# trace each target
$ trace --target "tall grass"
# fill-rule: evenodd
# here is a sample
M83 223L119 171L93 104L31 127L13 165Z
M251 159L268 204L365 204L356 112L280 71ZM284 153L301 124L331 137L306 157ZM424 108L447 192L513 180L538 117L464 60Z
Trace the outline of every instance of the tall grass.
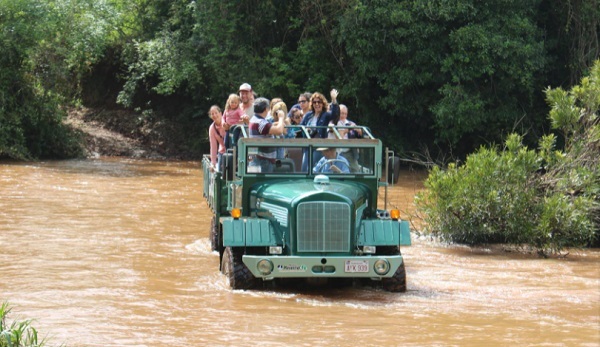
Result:
M32 320L15 320L8 324L7 318L12 309L6 301L0 307L0 347L40 347L46 345L46 339L38 339L38 332L31 324Z

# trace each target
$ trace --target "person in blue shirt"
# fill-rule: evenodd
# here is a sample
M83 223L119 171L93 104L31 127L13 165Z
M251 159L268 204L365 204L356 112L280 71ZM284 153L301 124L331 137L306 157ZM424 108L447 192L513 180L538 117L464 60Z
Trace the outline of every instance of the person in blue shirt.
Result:
M320 173L350 173L349 163L346 158L337 153L336 148L330 147L327 148L323 147L316 150L321 152L323 156L317 163L313 169L313 173L317 174Z
M301 124L309 127L310 138L328 138L328 131L327 127L330 122L337 124L340 114L339 106L337 103L338 92L335 88L330 91L331 101L331 105L328 104L324 95L317 92L313 93L310 100L311 111L304 115ZM309 167L314 167L314 164L321 158L321 154L316 150L313 154L313 160L311 164L307 162L307 153L305 153L302 164L302 170L307 172ZM326 111L330 105L331 107L331 111ZM320 126L322 128L313 128L316 126Z
M290 119L290 125L299 125L301 121L303 116L301 108L297 108L293 107L288 114L288 119ZM285 135L286 138L296 138L300 136L301 136L301 131L299 128L295 128L289 127Z

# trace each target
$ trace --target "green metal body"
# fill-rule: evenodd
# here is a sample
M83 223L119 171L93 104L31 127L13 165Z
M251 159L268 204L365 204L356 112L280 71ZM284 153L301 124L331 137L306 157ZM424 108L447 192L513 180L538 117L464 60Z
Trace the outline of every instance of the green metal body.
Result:
M360 139L260 139L241 136L236 150L223 161L229 164L220 168L220 173L211 168L208 156L203 159L204 195L218 222L219 243L218 249L222 255L225 247L244 249L243 262L255 277L264 279L309 277L364 277L373 279L391 277L403 262L400 252L379 254L378 250L389 250L392 246L411 245L409 222L390 218L388 212L378 208L379 188L388 185L381 178L386 158L380 141L371 137L368 129L363 128L368 137ZM341 151L352 149L358 154L359 170L351 173L318 175L299 168L305 160L309 164L318 147L334 147ZM262 149L280 147L288 156L275 164L275 172L256 172L250 163ZM378 259L385 259L391 266L385 274L375 273L373 266ZM260 272L258 263L265 259L274 266L270 273ZM233 208L241 210L241 216L237 218L230 217Z

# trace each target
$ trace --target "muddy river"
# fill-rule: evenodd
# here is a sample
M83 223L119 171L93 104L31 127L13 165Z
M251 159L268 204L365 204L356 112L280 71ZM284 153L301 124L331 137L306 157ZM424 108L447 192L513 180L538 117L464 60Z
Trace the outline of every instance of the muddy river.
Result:
M211 252L208 240L211 213L202 197L202 178L198 162L169 162L103 158L95 160L30 163L0 163L0 301L8 301L13 308L11 318L35 318L33 325L54 346L308 346L600 346L600 250L574 250L565 258L541 259L534 255L504 252L495 248L471 248L438 244L428 239L414 237L412 246L403 248L407 270L408 292L399 294L357 287L321 290L292 289L264 291L231 291L218 269L218 254ZM423 174L403 171L401 181L389 191L393 204L409 215L414 194L422 188Z

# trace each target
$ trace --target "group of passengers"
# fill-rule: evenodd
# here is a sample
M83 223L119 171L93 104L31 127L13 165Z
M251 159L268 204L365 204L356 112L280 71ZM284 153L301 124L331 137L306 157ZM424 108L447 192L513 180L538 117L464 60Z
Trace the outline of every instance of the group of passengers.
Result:
M299 128L292 125L303 125L308 127L310 138L335 138L335 134L328 130L328 126L355 126L355 123L347 119L348 109L345 105L337 105L338 90L334 89L330 91L331 103L328 103L324 95L318 92L300 94L297 103L288 111L286 104L279 98L269 100L263 97L257 97L248 83L243 83L239 89L239 94L230 94L223 112L218 105L213 105L209 110L209 116L213 121L209 128L210 154L212 167L218 167L221 157L229 147L236 143L239 136L239 128L235 125L248 125L249 137L268 138L278 137L285 138L303 137ZM337 148L322 147L313 152L312 173L346 173L358 170L358 156L356 150L345 148ZM260 172L273 172L277 160L285 156L282 148L272 147L260 147L258 153L254 156L248 166ZM339 129L338 133L344 138L361 137L363 133L358 129ZM309 165L306 152L302 164L302 172L307 172Z

